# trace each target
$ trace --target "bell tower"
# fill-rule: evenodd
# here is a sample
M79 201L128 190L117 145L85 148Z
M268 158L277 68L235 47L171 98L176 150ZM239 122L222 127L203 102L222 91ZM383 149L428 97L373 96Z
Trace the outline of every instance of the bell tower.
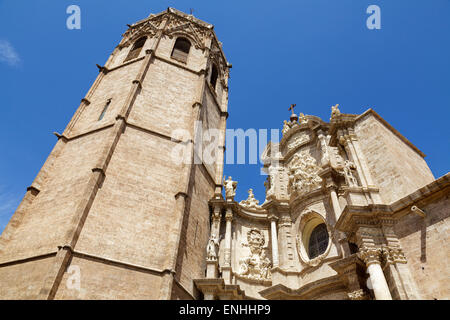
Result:
M33 182L0 238L0 299L188 299L201 297L193 283L193 279L205 277L205 250L209 234L209 214L208 200L214 196L221 197L224 146L228 97L228 76L230 68L211 25L170 7L165 11L142 20L130 26L104 66L98 66L99 74L63 133L57 135L57 143ZM202 150L212 151L215 161L204 161ZM209 141L203 136L212 128L219 134ZM184 150L184 160L180 161L179 150Z

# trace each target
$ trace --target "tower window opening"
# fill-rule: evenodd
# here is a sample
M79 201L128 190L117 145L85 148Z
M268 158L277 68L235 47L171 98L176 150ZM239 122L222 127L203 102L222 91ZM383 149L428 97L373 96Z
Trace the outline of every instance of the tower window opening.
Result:
M191 45L190 41L185 38L181 37L176 39L173 50L171 55L171 59L172 58L181 62L185 63L187 62L187 58L190 50Z
M108 108L111 102L111 99L108 99L107 102L104 107L98 119L98 121L102 120L107 111Z
M147 37L141 37L143 38L139 38L134 44L132 48L129 52L124 62L129 60L134 59L138 57L147 39Z
M211 86L215 89L216 89L216 85L218 76L218 72L217 67L213 64L212 66L210 82Z
M308 255L310 259L312 259L320 255L325 252L328 246L329 237L327 229L325 223L320 223L322 224L317 225L311 233L308 246Z

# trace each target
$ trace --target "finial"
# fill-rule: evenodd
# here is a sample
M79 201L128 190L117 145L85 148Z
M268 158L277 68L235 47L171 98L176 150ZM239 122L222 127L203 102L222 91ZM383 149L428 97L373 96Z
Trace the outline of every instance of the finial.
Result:
M296 120L297 122L298 118L296 114L294 113L294 109L296 105L297 104L291 104L289 108L287 109L290 110L292 113L290 117L290 120L295 122Z

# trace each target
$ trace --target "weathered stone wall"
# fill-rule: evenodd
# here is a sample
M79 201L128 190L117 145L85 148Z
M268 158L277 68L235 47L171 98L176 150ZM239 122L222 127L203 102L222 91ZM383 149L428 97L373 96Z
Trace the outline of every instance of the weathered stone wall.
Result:
M166 267L165 258L169 249L173 250L173 243L159 241L167 238L167 231L176 221L178 214L175 210L175 190L182 188L179 176L183 172L180 165L175 165L171 160L171 152L174 142L156 136L128 126L120 139L107 170L105 180L95 199L87 218L75 250L147 267L160 268Z
M386 204L390 204L423 186L433 181L434 177L424 159L414 150L403 141L382 123L379 119L369 112L356 123L355 128L356 133L360 142L359 144L368 163L369 169L375 184L380 188L380 193L381 197Z
M68 230L73 215L86 187L91 173L97 159L99 150L102 146L103 139L109 130L104 130L67 142L60 154L48 172L48 176L42 185L42 189L33 201L24 215L22 220L13 232L11 238L2 249L0 257L0 263L29 257L56 251L58 246L63 245L64 235Z
M401 245L408 261L407 265L418 287L420 293L423 299L448 299L450 296L450 284L448 280L450 277L450 268L449 270L450 259L449 255L450 249L450 196L447 191L447 195L421 208L426 213L426 217L424 218L412 213L405 216L395 225L395 232L399 236Z
M54 260L53 256L45 258L4 266L0 266L0 299L10 300L11 299L35 299L41 288L44 277L47 271L51 266Z
M130 123L136 124L144 128L169 136L173 137L173 130L182 129L191 131L193 112L193 104L196 98L196 91L200 83L197 75L157 59L155 59L149 68L147 76L143 82L143 87L134 104L129 119Z
M71 135L75 136L76 135L87 132L114 122L115 118L122 108L129 93L132 87L132 82L136 77L138 71L142 64L142 61L138 61L124 67L120 68L105 74L98 85L92 93L92 97L89 97L90 104L86 106L71 130ZM112 99L104 115L103 119L99 120L98 119L106 105L108 99Z
M120 299L158 299L159 295L159 289L161 285L161 275L134 268L98 260L75 256L72 259L68 270L73 270L73 266L79 268L80 291L73 286L74 282L70 277L74 277L74 272L65 272L59 286L55 299L87 299L91 300Z
M204 278L205 272L205 267L206 247L209 236L210 223L208 202L204 200L211 198L214 192L214 184L206 171L202 165L196 165L193 170L194 181L192 183L192 189L191 198L187 202L187 209L185 213L183 227L181 231L180 240L177 263L177 279L180 283L180 285L192 295L197 295L192 279Z

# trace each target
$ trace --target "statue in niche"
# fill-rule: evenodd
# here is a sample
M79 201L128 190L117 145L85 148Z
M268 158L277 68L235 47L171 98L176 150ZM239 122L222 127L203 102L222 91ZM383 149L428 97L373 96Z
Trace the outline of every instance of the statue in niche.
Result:
M300 154L295 154L292 160L289 165L289 192L297 192L301 194L307 193L320 187L322 180L318 174L321 168L317 166L316 161L309 153L305 152Z
M343 172L345 179L346 182L349 187L353 187L358 186L358 182L353 173L353 170L356 170L356 167L354 163L348 160L345 160L344 163Z
M226 181L224 175L224 179L225 195L227 200L234 200L235 193L237 185L237 181L233 181L230 175Z
M207 247L207 253L206 257L207 261L217 261L217 250L219 243L220 239L214 234L212 234L209 239Z
M270 270L271 266L271 261L267 257L265 252L266 248L264 247L265 241L264 236L261 231L255 228L253 228L247 232L247 243L243 243L242 245L249 248L251 252L249 256L240 259L240 266L239 270L238 275L242 277L254 280L270 280L271 276Z

